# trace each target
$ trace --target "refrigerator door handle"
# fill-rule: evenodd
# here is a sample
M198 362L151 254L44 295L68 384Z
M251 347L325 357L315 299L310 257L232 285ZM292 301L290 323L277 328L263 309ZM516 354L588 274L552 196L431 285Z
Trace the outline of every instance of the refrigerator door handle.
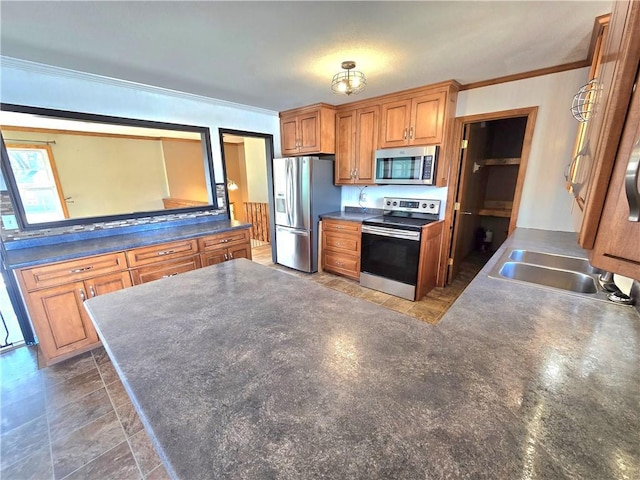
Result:
M277 231L284 232L294 235L303 236L309 236L309 232L305 230L297 230L289 229L281 227L277 227Z
M286 168L285 166L286 174L285 202L285 209L286 209L288 225L292 226L292 214L291 216L292 204L291 206L293 191L292 193L293 184L291 159L286 159Z

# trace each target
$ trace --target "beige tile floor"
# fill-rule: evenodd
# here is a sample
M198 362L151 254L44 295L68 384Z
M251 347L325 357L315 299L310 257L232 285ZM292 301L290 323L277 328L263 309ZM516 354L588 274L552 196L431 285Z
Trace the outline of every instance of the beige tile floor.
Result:
M169 479L132 404L103 348L99 348L48 368L38 369L36 348L22 347L0 354L0 478L8 480L91 479Z
M36 349L32 347L22 347L0 354L0 478L10 480L135 479L156 480L169 478L115 370L102 347L48 368L38 368ZM429 323L436 323L481 267L483 260L466 262L459 276L450 287L435 289L419 302L412 302L362 287L355 281L327 273L307 274L271 263L270 244L253 249L253 260L295 275L305 277L331 288L406 314Z
M264 245L252 249L253 260L259 263L273 267L299 277L308 278L325 286L405 314L431 324L437 323L450 306L480 270L488 258L488 255L472 255L462 263L460 272L451 285L442 288L436 287L418 302L414 302L363 287L356 281L343 277L324 272L309 274L284 267L273 263L271 257L271 245Z

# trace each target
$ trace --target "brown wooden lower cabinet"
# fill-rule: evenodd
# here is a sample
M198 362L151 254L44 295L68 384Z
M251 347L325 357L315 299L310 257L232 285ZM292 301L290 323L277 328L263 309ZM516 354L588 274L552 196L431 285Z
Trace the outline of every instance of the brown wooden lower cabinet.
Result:
M329 219L323 219L322 247L322 267L324 271L330 272L358 280L360 275L361 224L357 222Z
M50 365L99 346L100 341L92 322L83 305L84 300L140 284L186 272L222 261L238 258L251 258L251 249L249 235L249 224L247 227L208 236L154 245L130 250L75 259L16 270L16 276L38 339L42 360L45 365Z

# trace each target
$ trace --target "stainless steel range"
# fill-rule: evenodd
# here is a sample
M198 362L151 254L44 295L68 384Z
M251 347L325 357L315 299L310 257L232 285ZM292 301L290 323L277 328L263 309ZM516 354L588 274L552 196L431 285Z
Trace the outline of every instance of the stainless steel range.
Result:
M401 198L392 198L384 197L384 215L363 221L362 229L362 239L360 285L411 300L415 299L420 253L421 230L423 226L439 220L441 202L437 200Z

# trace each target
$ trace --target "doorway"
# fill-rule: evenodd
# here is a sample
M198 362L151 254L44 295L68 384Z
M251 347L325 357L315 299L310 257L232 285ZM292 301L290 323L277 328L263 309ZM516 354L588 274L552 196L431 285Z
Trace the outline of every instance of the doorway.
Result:
M483 265L515 229L535 121L537 107L528 108L460 118L456 119L455 137L460 139L460 148L457 162L452 165L452 178L447 205L450 236L447 253L448 262L443 262L445 271L440 270L449 285L457 275L461 264L465 261Z
M272 136L249 132L244 132L221 129L220 134L224 172L225 172L228 211L231 219L251 224L250 234L251 238L252 258L259 260L265 258L272 258L271 238L273 229L270 211L270 168L273 155Z

